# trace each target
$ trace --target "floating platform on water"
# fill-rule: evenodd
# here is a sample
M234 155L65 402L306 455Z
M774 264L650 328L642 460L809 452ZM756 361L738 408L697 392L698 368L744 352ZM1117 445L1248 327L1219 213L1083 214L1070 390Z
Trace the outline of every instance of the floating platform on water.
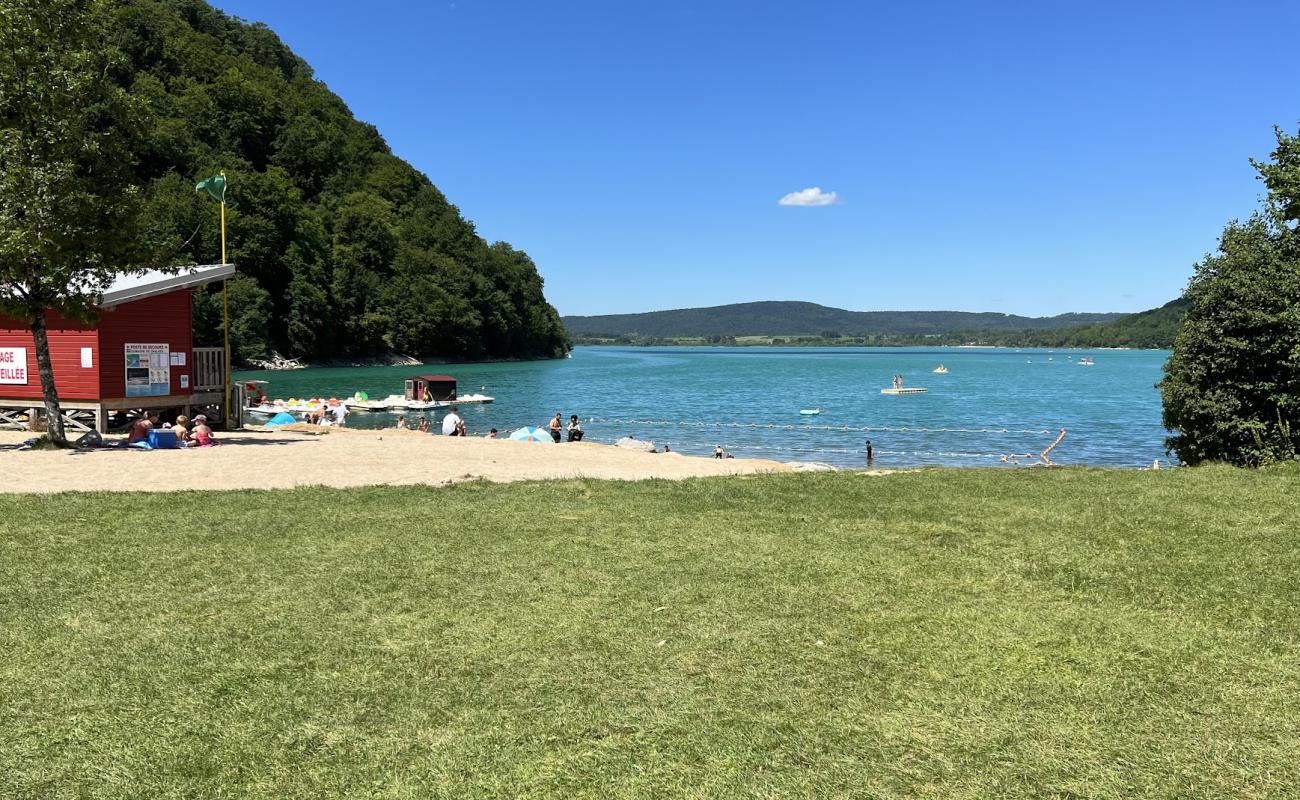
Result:
M901 395L927 393L929 388L915 387L905 387L903 388L888 388L880 390L882 394L889 395Z

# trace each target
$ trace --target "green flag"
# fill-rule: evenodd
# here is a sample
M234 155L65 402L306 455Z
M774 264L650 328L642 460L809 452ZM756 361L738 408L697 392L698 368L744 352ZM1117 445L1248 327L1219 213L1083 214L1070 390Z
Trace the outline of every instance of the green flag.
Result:
M201 181L196 184L196 193L201 193L205 191L214 199L220 202L224 202L224 198L226 186L226 179L224 175L218 174Z

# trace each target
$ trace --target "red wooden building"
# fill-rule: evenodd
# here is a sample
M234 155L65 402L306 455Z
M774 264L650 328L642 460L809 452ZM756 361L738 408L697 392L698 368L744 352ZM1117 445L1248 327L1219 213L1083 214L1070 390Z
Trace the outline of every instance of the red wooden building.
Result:
M195 288L233 276L235 265L225 264L191 268L175 274L155 272L120 277L100 298L96 323L76 323L49 312L46 319L55 382L66 420L74 428L83 429L92 424L100 431L107 431L111 413L128 410L218 408L224 413L227 372L223 348L194 348L192 337L192 298ZM26 326L0 315L0 425L29 426L31 420L44 413L40 381L33 338Z

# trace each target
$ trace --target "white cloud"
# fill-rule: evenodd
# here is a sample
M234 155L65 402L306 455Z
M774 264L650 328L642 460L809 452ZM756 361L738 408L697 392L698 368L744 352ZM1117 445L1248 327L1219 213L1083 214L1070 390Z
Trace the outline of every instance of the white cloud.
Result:
M836 203L838 199L836 192L823 192L820 187L811 187L803 190L787 194L780 198L779 204L785 206L823 206Z

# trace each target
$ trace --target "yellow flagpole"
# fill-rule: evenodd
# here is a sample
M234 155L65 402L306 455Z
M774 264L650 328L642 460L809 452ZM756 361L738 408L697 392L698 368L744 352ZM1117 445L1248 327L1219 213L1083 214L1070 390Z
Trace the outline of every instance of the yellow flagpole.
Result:
M231 359L229 333L228 280L223 280L223 325L224 347L224 396L225 400L223 409L225 418L224 422L228 425L232 417L230 405L231 399ZM221 213L221 265L228 263L227 258L226 226L225 213L226 206L225 199L226 183L224 171L219 172L223 179L222 188Z

